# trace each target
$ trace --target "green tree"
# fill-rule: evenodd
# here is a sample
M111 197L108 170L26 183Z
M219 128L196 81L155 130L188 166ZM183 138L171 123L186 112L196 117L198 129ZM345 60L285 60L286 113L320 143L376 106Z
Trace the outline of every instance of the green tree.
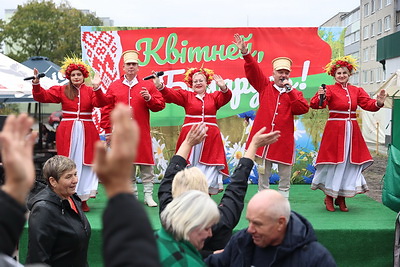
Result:
M64 56L74 54L81 57L81 31L80 26L98 26L102 25L101 20L94 15L85 13L71 7L68 2L63 2L57 6L53 1L47 1L29 0L26 4L18 6L17 10L8 23L0 23L0 42L4 41L7 46L11 48L8 56L19 62L27 60L30 56L45 56L57 64L61 64L63 60Z
M344 40L346 29L347 28L343 28L340 33L340 35L338 38L331 30L330 32L327 28L323 28L318 31L319 36L331 46L332 52L332 59L339 57L344 56Z

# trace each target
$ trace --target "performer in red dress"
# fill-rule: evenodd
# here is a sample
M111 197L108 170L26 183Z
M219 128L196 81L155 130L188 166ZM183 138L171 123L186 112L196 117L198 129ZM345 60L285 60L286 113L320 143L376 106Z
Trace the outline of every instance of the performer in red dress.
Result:
M112 135L112 125L110 119L110 113L114 108L117 103L123 103L129 106L132 111L132 116L138 122L140 130L140 141L136 160L133 162L134 166L132 175L133 185L133 189L137 197L136 180L136 166L140 167L140 177L142 181L144 189L144 203L152 207L156 207L157 203L152 199L153 192L154 176L153 167L155 163L152 149L152 145L150 131L150 111L155 112L160 111L165 108L165 102L161 94L156 88L152 81L145 81L138 76L139 66L138 62L139 53L133 49L123 52L122 57L124 61L123 69L125 74L111 84L107 90L106 96L110 99L111 104L101 109L101 126L105 131L108 144Z
M98 178L91 169L93 158L94 144L99 139L99 135L92 120L92 112L94 107L101 107L107 105L108 101L100 87L100 78L97 74L92 81L93 87L90 87L84 84L84 79L89 76L89 67L80 59L67 57L62 66L61 71L69 81L68 85L58 86L53 86L46 90L40 86L39 79L35 78L32 82L34 87L32 91L34 100L44 103L61 103L63 117L56 131L56 142L57 154L71 158L76 164L79 180L75 191L82 201L82 210L89 211L86 201L91 197L95 197L97 192L98 182ZM38 70L34 68L34 74L36 78L38 74Z
M258 183L260 191L269 187L269 178L271 174L272 163L277 163L280 178L279 185L279 191L284 197L289 198L291 169L294 162L295 145L294 138L294 116L307 113L309 109L308 103L301 92L293 88L288 80L290 75L292 62L288 57L278 57L272 61L273 67L273 81L270 81L269 77L264 74L255 59L250 55L246 44L242 36L234 34L235 43L241 52L245 61L245 70L247 79L254 88L259 94L259 108L246 145L246 150L253 137L262 127L266 127L268 132L279 130L281 133L281 138L275 143L258 149L256 155L264 160L264 171L259 171L260 175Z
M311 187L312 190L321 189L326 194L325 201L327 211L335 211L332 198L336 198L335 204L338 205L341 211L348 212L345 202L345 197L352 197L360 193L365 193L368 189L364 176L362 175L362 171L371 164L373 160L365 143L356 118L356 110L359 105L363 110L374 111L378 111L384 104L386 97L385 91L381 90L376 100L371 98L362 88L354 86L348 83L350 77L352 73L356 68L356 60L349 55L333 60L325 67L328 74L334 77L336 83L333 85L327 85L325 90L321 86L310 102L310 107L314 109L329 108L329 117L324 130L316 163L316 172L313 179ZM323 96L323 101L319 99Z
M229 102L232 96L232 92L230 91L222 77L216 74L211 70L204 68L191 68L186 71L184 81L193 91L178 89L176 90L165 87L158 78L153 79L157 88L162 88L159 89L167 103L174 103L184 108L186 113L185 119L177 143L176 150L177 152L181 144L185 139L192 126L200 122L204 122L208 128L207 136L203 142L193 147L189 159L190 164L199 168L206 175L210 194L216 194L223 189L222 184L223 176L229 176L229 174L224 147L220 131L217 124L216 115L218 110ZM210 93L206 92L207 86L214 80L221 90Z

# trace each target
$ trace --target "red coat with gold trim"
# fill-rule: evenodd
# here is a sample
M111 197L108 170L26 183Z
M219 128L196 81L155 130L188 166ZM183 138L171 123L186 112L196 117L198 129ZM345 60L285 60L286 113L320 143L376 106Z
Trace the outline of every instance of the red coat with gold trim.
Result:
M131 107L132 113L132 117L134 117L138 124L140 129L140 137L137 157L134 164L145 165L154 165L154 157L152 149L152 144L150 132L150 111L157 112L165 108L165 102L160 92L156 88L154 84L151 80L145 81L136 76L138 83L131 87L123 83L124 79L123 75L121 79L114 81L109 87L106 94L112 104L111 104L101 109L101 121L100 126L104 129L107 134L112 132L112 127L110 119L110 113L114 108L117 103L123 103ZM145 86L152 98L146 102L140 94L141 88Z
M174 103L184 108L186 114L183 126L180 133L177 143L176 150L177 151L194 123L205 122L208 129L200 157L200 163L207 165L218 165L226 167L221 172L228 177L229 174L224 147L220 131L217 124L216 116L217 110L229 102L232 96L231 89L224 93L220 91L216 91L212 93L206 93L202 99L197 93L180 89L174 90L174 89L165 88L160 91L167 103Z
M83 122L84 134L84 138L83 161L84 165L92 165L93 160L94 146L95 142L99 140L99 134L92 120L92 112L94 107L101 107L108 104L108 100L103 93L101 89L93 92L93 88L82 84L78 91L78 96L71 100L65 95L64 91L66 86L53 86L46 90L41 87L40 84L33 84L33 89L32 91L34 100L44 103L61 103L63 113L63 117L60 124L57 128L56 135L56 142L57 154L69 157L71 153L71 142L73 126L76 120L80 120Z
M289 165L294 164L294 150L295 146L294 139L294 115L299 115L307 113L309 109L308 103L300 91L293 89L288 93L281 93L273 86L274 82L269 80L269 77L264 75L258 64L250 54L244 55L246 76L250 83L259 94L259 107L249 136L247 141L246 148L247 149L255 133L259 131L262 127L266 127L266 132L278 130L282 133L278 141L270 145L258 148L256 155L271 161Z
M361 165L367 162L373 161L356 119L356 110L358 106L368 111L377 111L380 109L376 104L376 100L371 98L362 88L347 84L347 88L343 87L339 82L335 84L326 86L326 98L321 108L319 105L319 96L317 92L310 102L310 107L314 109L329 107L329 118L326 124L322 138L316 164L336 164L344 162L346 127L346 121L351 121L350 162L357 165Z

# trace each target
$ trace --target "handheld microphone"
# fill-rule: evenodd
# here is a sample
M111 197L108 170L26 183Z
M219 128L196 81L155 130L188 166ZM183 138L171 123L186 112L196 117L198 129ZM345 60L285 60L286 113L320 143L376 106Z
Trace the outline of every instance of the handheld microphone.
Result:
M37 76L38 79L45 77L45 73L39 73ZM27 77L22 80L32 80L36 78L35 76L29 76L31 77Z
M165 74L164 73L163 71L159 71L161 72L156 72L153 74L143 78L143 80L147 80L155 78L154 76L159 77Z
M319 107L322 107L325 96L325 94L319 94ZM324 89L326 89L326 84L321 84L321 87Z
M289 84L285 84L284 86L286 90L286 91L290 91L291 90L291 86ZM283 81L287 79L284 78L279 79L283 82Z

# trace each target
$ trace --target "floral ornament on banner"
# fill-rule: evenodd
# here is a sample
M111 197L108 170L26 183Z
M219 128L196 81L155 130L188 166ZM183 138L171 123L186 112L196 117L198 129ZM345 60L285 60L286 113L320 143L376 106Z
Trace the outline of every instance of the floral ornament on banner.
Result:
M183 81L191 88L193 83L193 75L197 73L201 73L202 74L206 77L206 82L208 86L212 81L213 79L214 72L213 70L201 67L202 68L190 68L186 71L184 75L185 77Z
M345 67L349 70L350 74L351 74L353 70L356 71L358 66L357 64L357 60L351 56L342 56L344 57L339 57L334 59L329 63L325 66L325 69L326 73L334 77L337 69L340 68Z

